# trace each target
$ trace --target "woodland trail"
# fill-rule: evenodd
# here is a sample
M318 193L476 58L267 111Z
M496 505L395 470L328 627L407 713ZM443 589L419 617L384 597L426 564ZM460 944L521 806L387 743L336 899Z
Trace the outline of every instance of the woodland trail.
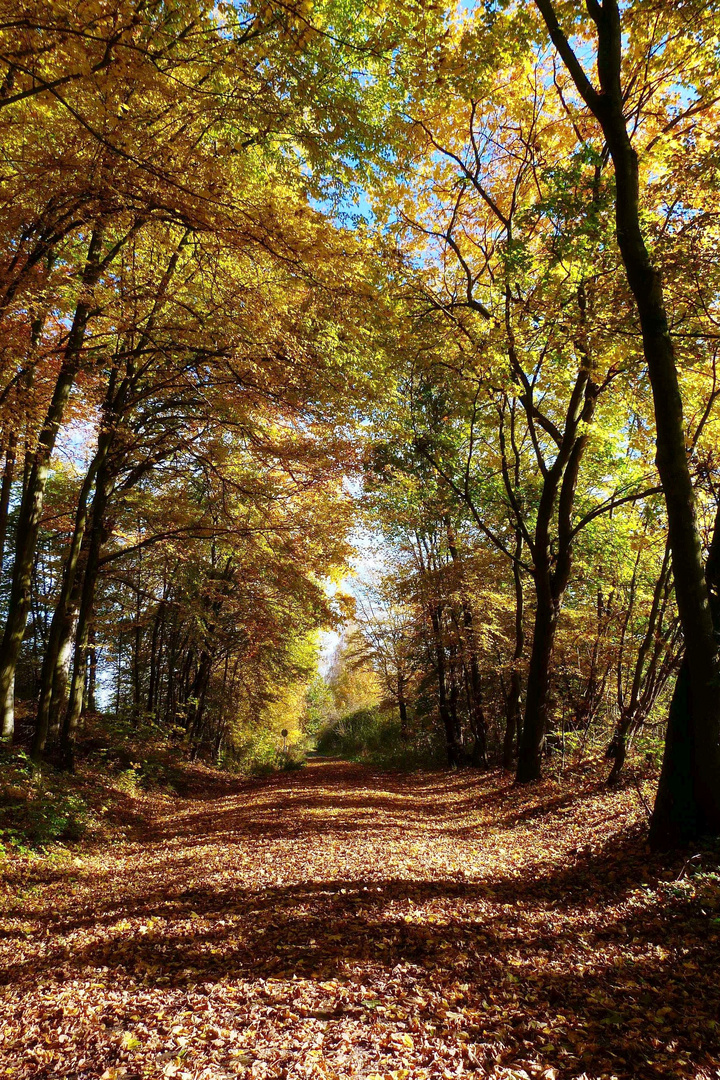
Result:
M474 1074L483 1078L720 1077L720 921L689 878L650 860L643 841L640 802L634 790L610 794L591 773L518 791L499 773L384 774L346 763L317 761L300 771L253 782L198 772L182 797L148 796L138 799L125 838L112 846L85 845L63 858L29 860L7 874L1 916L0 1076L84 1078L178 1077L182 1080L223 1080L230 1077L389 1077L401 1080Z

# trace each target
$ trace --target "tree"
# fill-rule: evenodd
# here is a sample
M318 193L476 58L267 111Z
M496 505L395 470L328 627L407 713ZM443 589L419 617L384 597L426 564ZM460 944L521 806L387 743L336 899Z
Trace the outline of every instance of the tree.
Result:
M653 398L657 437L656 461L665 494L675 590L685 645L685 661L670 714L666 761L657 796L650 836L657 845L673 844L707 832L720 833L720 710L718 649L709 591L716 584L706 579L697 524L694 489L687 458L682 398L660 271L651 258L641 222L640 160L628 130L623 73L623 28L618 0L589 1L588 12L597 36L596 61L599 89L591 82L560 25L551 0L536 0L549 34L580 96L599 124L613 162L616 185L615 205L617 241L638 312ZM688 109L703 108L704 95Z

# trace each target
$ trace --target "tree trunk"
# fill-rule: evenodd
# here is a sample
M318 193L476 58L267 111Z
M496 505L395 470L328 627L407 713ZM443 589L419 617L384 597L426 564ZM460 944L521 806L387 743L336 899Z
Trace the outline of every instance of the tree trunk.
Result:
M40 760L48 745L56 740L59 734L67 698L67 689L82 583L81 578L76 578L72 591L66 602L58 603L52 619L50 637L43 661L39 699L32 749L32 756L35 761Z
M132 674L133 686L133 714L138 721L141 713L142 688L141 683L142 633L140 602L140 592L138 588L135 621L133 632Z
M644 678L652 671L646 671L645 662L651 649L655 649L651 660L650 669L655 668L660 650L658 643L665 600L667 596L666 590L669 585L669 548L667 544L660 573L654 587L650 613L644 635L636 656L629 698L626 702L622 691L622 680L619 674L618 693L621 715L606 755L613 758L613 764L607 783L612 786L618 783L626 759L628 738L633 730L642 723L643 715L641 704L641 695ZM634 585L630 602L634 602ZM648 712L652 699L646 706Z
M543 740L546 734L551 664L554 647L559 609L548 588L538 598L534 627L533 644L529 667L526 691L526 707L517 767L517 783L526 783L540 779L541 773Z
M38 708L31 756L36 760L41 757L46 747L51 725L51 713L59 715L64 703L64 691L67 677L68 651L76 621L81 595L82 571L81 567L88 513L88 501L98 470L104 461L110 445L110 433L104 432L99 437L98 448L88 470L79 494L72 539L64 568L60 592L51 623L49 638L43 660Z
M506 706L506 726L503 744L503 768L508 771L512 771L514 759L519 749L522 723L521 712L522 684L520 666L525 644L524 613L524 593L521 568L519 564L522 557L523 543L522 533L518 529L516 533L515 558L513 565L513 574L515 597L515 642L510 683Z
M467 652L470 675L470 710L474 739L474 744L471 757L473 765L480 768L488 768L487 751L487 723L485 715L477 650L474 629L473 613L464 588L462 566L457 549L454 531L450 521L446 519L446 526L448 538L448 546L451 557L460 574L461 600L465 638L464 644Z
M703 566L693 487L687 456L683 410L673 343L670 335L660 273L650 257L641 228L639 162L626 127L622 81L622 30L618 0L604 0L589 7L598 31L597 65L600 93L590 84L560 27L551 0L536 0L552 38L589 109L600 123L614 165L616 184L615 208L617 241L640 318L644 352L652 391L656 426L656 462L666 502L676 599L686 648L668 725L668 751L678 754L680 773L692 782L688 785L668 782L677 772L670 760L664 766L650 832L656 846L670 845L691 834L720 833L720 694L718 690L718 647ZM683 798L673 798L672 792L683 790Z
M405 678L400 674L398 674L397 681L397 696L400 719L400 736L403 741L407 741L409 737L409 730L407 706L405 695Z
M205 701L212 670L213 657L209 650L203 650L190 695L191 703L187 721L188 742L191 748L190 755L192 761L196 760L202 741L202 728L205 706Z
M628 739L632 724L632 715L628 714L622 717L606 753L606 757L612 757L613 763L607 782L610 787L618 784L627 757Z
M116 717L120 716L121 700L122 666L123 645L122 633L118 631L117 646L116 679L115 708Z
M167 652L167 680L164 716L166 725L174 728L176 724L177 704L177 686L178 680L177 661L182 652L179 631L177 627L177 615L173 620L175 625L170 634Z
M487 722L484 709L483 698L477 654L472 648L470 658L470 684L474 742L472 752L472 764L477 768L488 769L487 747Z
M665 849L683 845L706 833L718 831L714 819L708 815L708 803L712 807L712 794L704 790L710 776L706 764L698 759L702 756L705 741L697 731L698 713L694 706L692 680L687 646L671 702L663 761L650 830L650 843L654 848ZM706 576L709 592L711 613L715 627L720 633L720 504L716 512L713 535L706 568Z
M142 616L142 548L136 554L135 590L136 594L133 633L132 671L133 703L133 714L137 724L140 720L142 709L142 641L143 637Z
M97 672L97 655L95 627L91 625L88 637L89 642L88 659L87 696L87 708L89 712L93 713L97 712L96 690Z
M696 734L693 728L693 711L691 707L689 662L686 651L676 682L670 706L662 767L651 822L649 838L651 846L657 849L668 849L680 846L694 839L704 831L704 824L699 820L700 806L695 789L695 756Z
M454 658L451 658L451 662L449 674L449 686L448 703L453 729L453 735L455 744L460 748L459 757L463 764L465 757L463 746L461 724L459 719L458 708L459 688L456 676L456 671Z
M683 786L683 798L671 799L671 785L660 783L651 834L656 845L720 830L720 693L718 689L717 645L703 570L700 541L696 521L694 493L687 458L684 420L672 340L669 333L659 272L652 266L640 232L638 201L638 164L620 111L613 124L614 137L608 140L615 165L617 185L618 241L640 315L644 347L652 387L657 433L656 462L665 494L676 596L686 649L669 723L669 739L679 758L678 770L686 772L688 757L692 764L692 786Z
M98 223L93 231L89 246L85 270L83 274L81 298L77 305L63 360L35 453L31 457L29 470L18 519L15 559L6 625L0 649L0 702L4 703L1 728L3 738L13 738L14 720L8 708L7 702L25 632L31 599L31 578L45 490L51 457L70 393L80 364L81 353L90 312L90 293L100 277L102 265L101 256L103 225Z
M17 445L17 435L13 432L9 437L5 460L5 465L0 493L0 575L3 567L6 540L10 498L15 469Z
M570 578L573 555L572 513L580 467L588 442L587 426L593 419L599 389L590 377L591 366L587 354L583 352L583 358L569 402L562 439L556 458L544 479L540 500L532 549L536 595L536 614L526 696L526 704L516 777L518 783L533 782L541 777L542 748L547 726L547 711L552 657L561 603ZM550 537L550 526L557 501L557 535L553 544ZM584 293L579 293L579 300L584 318Z
M435 641L436 667L438 687L438 703L440 715L445 733L448 767L457 769L461 763L461 750L457 740L455 727L447 696L447 682L445 652L441 626L441 608L433 608L431 612L431 622Z
M164 601L161 601L158 605L153 622L149 662L149 681L147 701L147 710L149 714L154 714L156 710L156 699L159 687L161 654L162 646L161 641L159 646L160 633L164 618Z
M516 757L519 751L522 729L522 687L521 674L515 663L511 673L506 712L506 724L503 745L503 768L508 771L512 771Z
M69 700L61 737L61 754L66 767L74 768L74 752L80 718L82 713L89 634L99 568L101 550L106 537L105 516L108 495L109 479L106 458L97 470L95 494L93 499L91 519L88 534L88 551L83 580L75 640L72 677Z

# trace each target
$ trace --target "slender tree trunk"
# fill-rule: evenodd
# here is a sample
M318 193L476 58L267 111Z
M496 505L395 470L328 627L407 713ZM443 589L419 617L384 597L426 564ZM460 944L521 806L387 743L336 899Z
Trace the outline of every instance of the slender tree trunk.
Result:
M533 782L541 777L542 750L547 724L551 663L556 634L559 609L548 588L538 599L534 627L533 646L530 660L526 693L526 709L517 769L517 779L519 783Z
M153 699L153 705L150 711L157 717L160 711L160 705L162 689L163 672L165 667L166 639L166 619L163 601L163 612L161 617L156 660L156 675Z
M487 720L485 714L483 698L477 655L473 649L470 656L470 681L474 742L472 753L472 764L477 768L488 769L487 745Z
M31 697L35 697L39 687L39 679L44 642L44 627L43 613L38 601L38 597L40 586L40 579L42 575L40 552L37 552L34 562L31 593L30 624L31 628L30 651L32 658L27 686Z
M11 738L14 730L14 721L7 704L26 627L31 598L31 579L40 521L51 457L70 393L78 370L91 306L91 293L100 276L102 265L101 256L103 225L97 224L91 237L82 284L81 298L77 305L63 360L43 427L39 435L37 448L32 457L19 513L14 568L6 624L0 650L0 701L5 703L1 724L3 738Z
M0 575L3 565L6 541L10 499L15 470L17 446L17 435L13 432L9 437L5 460L5 465L0 493Z
M89 712L93 713L97 712L96 690L97 674L97 658L96 635L95 626L91 625L88 636L89 645L88 656L87 701L87 708Z
M591 364L585 353L568 406L563 436L556 459L545 477L539 505L533 546L534 574L536 593L536 615L526 694L526 704L516 777L518 784L540 779L543 741L546 731L552 657L561 603L570 578L573 555L572 513L580 466L588 443L587 425L592 421L597 401L598 387L590 378ZM550 527L557 501L557 534L554 544L556 551L553 561ZM584 293L580 308L584 316Z
M137 594L137 604L133 634L133 651L132 666L133 688L133 713L138 720L141 712L141 700L142 696L141 677L142 649L142 628L140 620L140 593L138 589Z
M458 768L461 763L461 749L458 742L447 693L447 677L445 651L441 625L441 608L432 608L431 617L435 646L439 710L445 733L448 764L450 768Z
M471 757L473 765L480 768L487 768L487 721L485 715L477 648L475 638L473 613L464 588L462 564L457 549L454 530L449 520L446 520L449 553L460 575L461 603L465 641L464 642L467 651L470 679L470 709L474 739L474 744Z
M407 703L405 695L405 678L400 674L397 675L397 698L400 717L400 736L403 741L407 741L409 737L409 728L407 707Z
M669 567L669 548L666 544L666 549L661 570L653 590L653 596L647 626L635 660L632 684L629 697L621 711L620 719L606 756L613 756L613 764L607 783L612 786L618 783L627 755L627 740L633 729L642 720L640 701L646 661L648 654L657 641L658 633L658 622L662 619L663 598L668 581ZM624 695L620 692L621 702Z
M177 687L178 681L177 660L182 651L180 639L180 632L177 626L177 615L173 620L174 626L169 636L169 642L167 650L167 680L165 710L164 715L166 724L171 727L175 727L177 710Z
M209 650L204 650L202 654L196 675L190 695L192 702L188 716L188 741L191 747L191 760L196 760L202 740L202 729L205 707L205 701L212 670L213 656Z
M213 571L212 578L218 582L214 599L206 599L208 611L205 634L205 644L201 653L195 678L190 696L193 700L189 709L186 726L188 742L192 745L191 758L195 760L199 752L204 733L203 724L206 695L209 687L216 650L213 640L217 621L231 586L233 570L233 559L229 557L222 572Z
M182 697L182 704L187 705L191 692L191 675L195 659L195 649L191 646L187 652L184 662L182 672L180 686ZM184 725L187 732L189 714L187 711L184 720Z
M115 712L117 718L120 715L121 701L122 666L123 646L122 633L118 631L117 646L116 681L115 706Z
M512 772L515 756L519 750L522 721L521 707L522 685L520 666L525 643L524 608L524 593L521 568L519 564L522 557L523 543L522 533L518 529L516 533L515 558L513 565L513 575L515 598L515 641L512 668L506 710L506 725L503 746L503 768Z
M651 259L641 228L639 161L627 129L622 82L622 29L618 0L606 0L588 6L598 32L597 64L600 92L589 82L559 25L551 0L536 0L552 38L582 97L602 128L614 165L616 184L615 208L617 241L640 318L644 352L652 391L656 426L656 462L666 502L675 591L686 651L669 717L668 745L651 827L652 842L657 846L669 846L695 836L720 833L720 693L718 689L718 645L703 566L692 479L687 456L682 402L673 342L670 335L660 272ZM677 771L667 754L677 754L679 774L690 779L687 795L675 798L683 784L671 782Z
M51 713L59 715L64 703L64 690L67 677L68 651L76 621L81 596L82 558L88 514L89 497L99 468L105 460L111 442L109 433L104 432L99 437L98 448L88 470L79 494L72 539L64 568L60 592L51 623L49 638L42 665L40 690L32 753L33 758L39 759L46 747L51 724Z
M453 728L455 742L459 747L463 746L461 725L458 713L458 708L459 688L456 673L456 667L455 658L452 657L449 673L449 687L448 702ZM461 751L461 755L464 760L464 751Z
M105 517L109 484L107 458L97 470L95 494L93 499L91 519L88 531L88 553L83 579L75 641L72 678L68 705L61 737L61 754L65 763L71 770L74 766L74 753L79 723L83 708L84 676L87 660L88 642L98 576L101 550L106 537Z
M151 715L155 712L157 688L159 683L160 673L160 658L159 639L164 616L164 601L161 601L158 605L153 622L153 627L151 639L149 671L149 681L147 701L147 710Z
M136 722L139 722L141 711L142 689L142 640L143 636L142 619L142 549L136 553L135 591L136 595L135 604L135 613L133 631L132 676L133 698L133 712Z

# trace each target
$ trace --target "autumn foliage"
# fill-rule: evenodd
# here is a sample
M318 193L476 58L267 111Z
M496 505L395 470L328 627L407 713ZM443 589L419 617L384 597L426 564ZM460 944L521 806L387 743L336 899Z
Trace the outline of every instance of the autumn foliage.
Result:
M292 890L269 894L260 833L244 820L241 781L227 775L285 771L290 777L312 751L352 759L370 768L420 770L413 828L423 834L411 891L396 866L382 878L396 905L366 930L387 941L399 968L372 969L405 1026L377 1027L375 1042L342 1035L329 1051L311 1023L297 1044L301 1074L709 1077L716 1029L678 974L666 1003L648 1009L670 955L691 982L697 960L698 913L653 861L653 902L663 927L679 896L681 926L663 946L644 923L645 839L653 851L683 851L679 883L701 863L712 910L712 846L720 835L720 475L718 401L718 12L713 2L364 3L362 0L0 0L0 845L23 889L56 843L87 847L89 861L76 897L41 880L42 906L99 927L109 908L113 879L136 855L103 861L98 848L127 811L144 893L122 892L118 924L152 938L181 856L151 879L162 846L183 851L193 835L218 870L204 870L202 918L213 912L212 887L219 898L218 972L249 932L245 905L255 904L264 984L301 971L304 1016L330 1022L367 1005L367 989L340 946L355 909L329 905L302 858L322 859L340 882L345 798L372 817L411 804L412 781L313 765L312 780L269 780L249 792L291 828L297 790L303 856L290 851ZM85 973L68 995L68 1016L125 1016L120 1044L77 1031L68 1076L233 1075L210 1049L194 1070L181 1065L197 1027L173 1017L214 956L213 929L158 929L158 956L76 925L56 955L70 954ZM8 955L36 1013L34 1063L7 1075L56 1075L61 1059L24 978L33 955L52 968L44 943ZM499 927L505 966L532 969L515 1005L507 977L494 989L485 954L470 944L485 917ZM155 1022L184 1035L176 1054L132 1056L160 1027L135 1030L122 1011L139 983ZM242 1075L294 1075L275 1034L232 1059ZM550 909L566 895L594 910L603 972L584 959L584 938L566 912L558 922ZM370 890L383 847L396 851L384 825L360 839L352 895ZM249 881L234 924L238 875L230 870L211 816L229 814L228 836L237 826ZM261 1012L242 999L243 1036L223 1014L200 1028L208 1045L252 1040ZM105 1015L84 968L124 971L130 981ZM304 912L323 937L298 943L295 915L263 924L275 901ZM429 970L453 972L424 1022ZM595 1005L585 1010L568 980L592 972ZM646 982L627 975L636 918ZM424 909L416 942L394 931ZM460 926L463 949L426 926ZM556 813L566 841L544 856ZM324 986L333 1003L326 1018L310 1000ZM616 1003L608 971L617 966L626 1003ZM453 872L433 900L440 858ZM421 827L422 812L442 817L438 834ZM475 892L459 886L489 859ZM264 1016L289 1010L286 987ZM512 838L506 859L500 839L506 822Z

